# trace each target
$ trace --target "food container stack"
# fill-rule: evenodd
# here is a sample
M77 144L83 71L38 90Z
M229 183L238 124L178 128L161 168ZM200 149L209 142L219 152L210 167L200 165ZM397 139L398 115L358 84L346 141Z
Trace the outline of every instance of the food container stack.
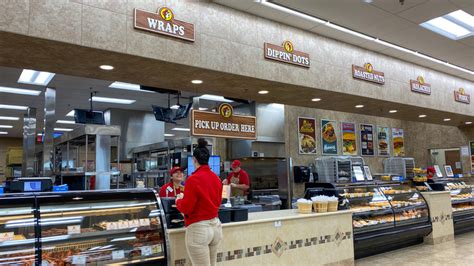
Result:
M338 209L338 198L334 196L330 196L332 197L328 197L328 212L336 212Z
M298 199L297 202L298 212L302 214L308 214L312 213L312 201L310 200L302 199Z
M328 211L328 196L316 196L311 198L314 208L315 212L320 213L324 213Z

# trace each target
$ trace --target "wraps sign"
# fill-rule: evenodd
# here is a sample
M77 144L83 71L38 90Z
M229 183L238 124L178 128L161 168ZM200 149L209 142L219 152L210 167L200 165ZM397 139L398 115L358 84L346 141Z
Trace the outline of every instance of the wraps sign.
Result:
M322 149L322 154L325 155L337 155L338 153L337 132L337 125L336 121L324 120L325 119L321 120L321 127Z
M161 7L157 13L150 12L138 9L134 9L134 28L159 34L165 35L176 38L182 39L188 41L194 42L195 38L195 33L194 24L175 19L175 14L170 8L166 7Z
M309 55L310 54L294 50L293 44L289 41L284 41L281 47L280 46L268 43L264 43L264 57L267 59L274 60L286 63L300 66L310 68L310 60Z

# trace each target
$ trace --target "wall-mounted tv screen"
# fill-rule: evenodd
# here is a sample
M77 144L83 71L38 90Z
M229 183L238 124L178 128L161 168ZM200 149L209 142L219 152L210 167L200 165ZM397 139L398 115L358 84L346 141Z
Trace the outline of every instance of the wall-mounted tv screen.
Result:
M208 164L212 171L213 172L218 176L220 175L220 156L211 156ZM188 156L188 163L187 174L188 176L192 174L195 170L194 166L192 162L192 156Z
M160 121L168 123L176 123L174 120L175 114L174 116L173 110L169 108L165 108L157 106L152 106L153 108L153 112L157 121Z
M105 121L103 112L97 111L91 111L79 109L74 109L74 113L75 123L84 124L95 124L104 125Z

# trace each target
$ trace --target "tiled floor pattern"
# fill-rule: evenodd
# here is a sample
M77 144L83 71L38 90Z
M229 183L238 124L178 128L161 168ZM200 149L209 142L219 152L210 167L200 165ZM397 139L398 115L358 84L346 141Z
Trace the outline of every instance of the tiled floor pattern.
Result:
M456 240L436 245L428 245L422 244L409 247L356 260L356 266L369 266L382 265L387 266L391 265L395 266L416 265L418 266L423 265L455 266L456 265L474 265L474 232L454 236Z

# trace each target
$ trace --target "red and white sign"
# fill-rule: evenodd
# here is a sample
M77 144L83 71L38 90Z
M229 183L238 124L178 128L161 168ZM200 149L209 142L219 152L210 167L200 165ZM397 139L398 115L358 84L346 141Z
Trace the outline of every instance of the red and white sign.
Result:
M454 95L455 101L463 103L470 104L470 95L465 92L464 88L459 88L459 90L458 91L454 91Z
M425 82L424 78L422 76L419 76L418 75L417 80L410 80L410 86L412 91L415 92L430 95L431 93L431 85Z

